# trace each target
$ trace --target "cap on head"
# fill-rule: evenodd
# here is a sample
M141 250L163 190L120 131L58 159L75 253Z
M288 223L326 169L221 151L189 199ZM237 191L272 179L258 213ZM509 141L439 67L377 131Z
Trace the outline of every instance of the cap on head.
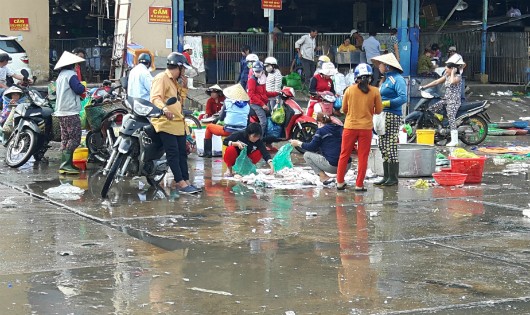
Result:
M183 47L183 51L190 50L192 50L192 46L188 44L185 44Z
M12 58L6 53L0 53L0 62L3 62L12 60Z
M455 46L450 46L448 49L449 52L456 52L457 50Z

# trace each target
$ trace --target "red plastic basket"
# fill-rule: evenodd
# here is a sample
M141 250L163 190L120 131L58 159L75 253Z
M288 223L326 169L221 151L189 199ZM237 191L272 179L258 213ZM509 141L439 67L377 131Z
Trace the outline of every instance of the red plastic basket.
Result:
M437 173L433 173L432 175L434 179L439 185L444 186L453 186L462 185L465 183L466 179L468 176L467 174L457 173L444 172L441 172Z
M486 157L481 157L475 158L459 158L449 157L451 162L451 166L452 172L457 173L462 173L468 175L465 183L481 183L483 175L484 168Z

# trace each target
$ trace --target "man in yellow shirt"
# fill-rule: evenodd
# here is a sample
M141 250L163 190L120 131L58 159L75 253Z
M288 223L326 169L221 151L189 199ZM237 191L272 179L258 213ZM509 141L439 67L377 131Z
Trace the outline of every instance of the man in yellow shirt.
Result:
M187 81L185 75L185 69L191 68L183 54L176 52L172 52L167 58L167 69L154 77L152 84L150 98L152 103L163 110L164 115L159 118L152 118L151 122L159 136L165 149L168 164L173 174L176 185L180 193L193 194L197 193L201 190L189 183L189 175L187 159L186 144L187 129L184 116L182 110L182 106L187 94ZM178 101L174 105L166 106L166 101L172 97L177 97Z
M357 50L355 46L351 44L350 39L348 38L346 38L343 43L343 44L340 45L338 49L338 52L352 52L356 50Z

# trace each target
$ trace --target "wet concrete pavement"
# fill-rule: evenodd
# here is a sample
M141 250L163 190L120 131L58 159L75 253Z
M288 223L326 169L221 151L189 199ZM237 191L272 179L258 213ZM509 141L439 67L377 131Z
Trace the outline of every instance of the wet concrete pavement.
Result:
M333 188L312 188L289 190L276 190L252 187L222 178L223 167L218 158L206 159L191 156L192 181L205 188L200 196L177 195L167 188L167 199L153 191L140 189L142 179L129 180L113 186L109 201L98 198L104 178L93 164L85 175L58 179L57 151L52 151L49 163L31 164L16 170L2 166L0 179L4 202L0 206L0 225L3 237L0 241L0 314L285 314L289 311L301 314L530 314L530 249L528 245L530 222L521 212L530 207L528 173L507 176L501 172L506 166L496 166L488 159L482 184L454 188L434 187L424 190L409 188L405 178L398 187L378 188L368 184L368 193L356 194L351 191L338 192ZM66 182L87 189L79 200L67 201L47 198L43 191ZM500 99L491 112L493 117L518 118L528 108L527 104ZM530 136L488 137L487 145L530 145ZM295 156L295 164L300 164L300 156Z

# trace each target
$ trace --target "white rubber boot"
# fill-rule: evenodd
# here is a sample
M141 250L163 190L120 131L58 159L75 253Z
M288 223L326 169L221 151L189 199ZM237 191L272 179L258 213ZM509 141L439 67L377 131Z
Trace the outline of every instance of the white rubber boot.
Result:
M458 146L458 130L451 130L451 141L445 145L448 147L453 147Z
M187 79L188 83L188 89L196 89L193 85L193 78L189 78Z

